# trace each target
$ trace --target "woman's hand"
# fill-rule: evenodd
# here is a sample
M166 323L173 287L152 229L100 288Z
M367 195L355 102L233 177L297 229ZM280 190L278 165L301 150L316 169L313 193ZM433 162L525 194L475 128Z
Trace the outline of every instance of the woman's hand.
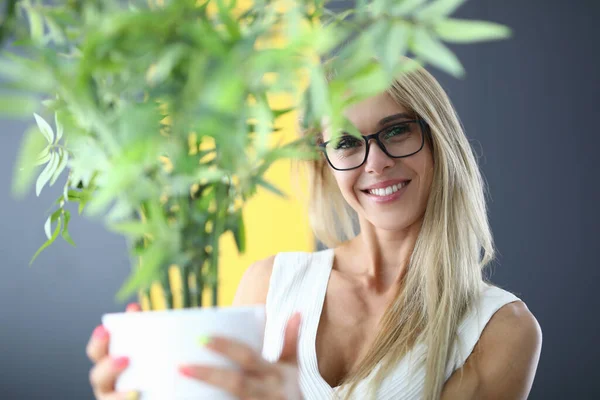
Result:
M299 385L298 375L297 346L300 321L300 314L296 313L289 320L286 327L283 347L280 359L275 363L271 363L263 359L261 355L243 343L220 337L212 337L206 347L219 353L237 363L241 368L241 372L236 370L197 365L186 365L180 367L180 372L186 376L219 387L243 400L302 400L302 395Z
M117 378L125 369L128 365L129 361L126 357L112 357L108 356L109 342L109 332L100 324L94 331L87 345L86 352L91 361L96 365L90 370L89 378L96 400L135 400L139 397L137 392L131 392L125 393L119 392L115 392L115 383ZM126 312L135 312L140 311L139 304L133 303L126 308Z

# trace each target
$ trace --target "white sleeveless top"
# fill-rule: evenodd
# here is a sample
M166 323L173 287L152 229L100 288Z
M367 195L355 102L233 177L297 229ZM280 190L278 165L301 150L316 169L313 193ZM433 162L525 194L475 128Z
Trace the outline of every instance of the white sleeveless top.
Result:
M336 394L342 395L341 387L332 388L321 376L318 368L315 343L319 323L334 257L333 249L312 253L279 253L275 258L266 304L266 322L263 349L263 357L272 362L277 361L282 351L285 325L294 312L299 311L302 315L300 330L298 352L300 385L305 400L324 400L337 398ZM482 283L482 295L476 308L463 319L458 330L458 339L453 349L451 360L446 367L446 381L456 369L460 369L472 351L487 323L496 311L506 304L520 299L512 294L499 288ZM406 356L399 361L396 367L383 381L377 392L377 400L406 400L421 399L424 386L425 370L423 363L426 353L426 346L419 342ZM379 367L376 367L368 377L360 382L353 395L354 399L368 399L367 386Z

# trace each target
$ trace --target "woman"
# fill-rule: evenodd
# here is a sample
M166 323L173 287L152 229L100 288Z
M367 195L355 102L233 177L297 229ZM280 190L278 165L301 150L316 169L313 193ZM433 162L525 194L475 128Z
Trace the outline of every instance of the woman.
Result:
M347 109L346 116L361 132L363 139L348 135L333 136L326 124L317 137L324 157L309 164L311 224L318 238L331 248L317 253L282 253L253 264L242 277L233 305L266 304L267 322L262 356L237 343L219 339L209 346L240 364L243 372L183 365L182 374L222 387L242 399L296 399L319 400L331 398L422 399L525 399L530 391L541 350L541 330L535 318L516 296L486 283L481 270L494 258L493 242L487 218L483 182L476 161L453 108L443 89L428 72L421 68L396 80L388 90ZM114 380L127 365L126 360L110 360L107 356L108 335L100 327L87 346L90 358L97 363L90 375L98 399L128 398L113 392ZM361 227L359 235L352 232L353 216Z

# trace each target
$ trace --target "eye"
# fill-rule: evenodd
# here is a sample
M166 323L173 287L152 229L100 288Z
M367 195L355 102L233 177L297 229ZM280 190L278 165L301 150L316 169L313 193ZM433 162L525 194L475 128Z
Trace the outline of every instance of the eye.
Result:
M402 137L406 134L411 132L410 125L411 124L404 123L406 124L397 125L388 130L383 133L382 137L385 141L386 140Z
M353 149L358 147L362 145L364 143L363 142L356 138L352 136L343 136L338 140L337 144L333 143L333 148L336 150Z

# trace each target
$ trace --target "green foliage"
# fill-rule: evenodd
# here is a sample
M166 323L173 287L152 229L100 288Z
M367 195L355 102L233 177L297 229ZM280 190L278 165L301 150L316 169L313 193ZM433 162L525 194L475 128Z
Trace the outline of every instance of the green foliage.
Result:
M459 61L442 41L461 43L506 38L510 33L504 26L480 21L465 21L448 18L465 0L358 0L355 8L337 14L326 9L324 0L286 2L255 0L251 7L242 11L233 0L165 0L161 7L151 0L56 1L24 0L8 2L6 22L0 30L0 42L10 40L13 47L0 55L0 115L33 116L37 124L26 132L13 179L13 191L21 196L35 180L36 195L65 177L62 193L44 227L47 239L33 259L60 236L71 244L69 203L77 203L78 212L103 219L108 228L128 238L138 263L117 295L121 300L157 281L164 283L168 266L176 263L185 274L194 273L198 286L194 295L186 288L186 304L199 304L203 286L217 287L218 237L231 230L240 253L244 251L246 234L242 214L244 203L260 188L284 197L283 193L264 178L271 165L281 159L313 159L319 156L310 135L287 144L278 139L277 118L293 110L303 110L303 127L314 133L326 117L335 136L342 130L361 135L341 113L346 107L383 90L400 73L415 67L402 57L410 50L418 59L459 77L465 72ZM288 109L274 109L267 96L274 93L299 100ZM40 115L54 115L54 127ZM329 57L333 49L339 49L337 57ZM304 76L311 80L308 86L302 84Z

